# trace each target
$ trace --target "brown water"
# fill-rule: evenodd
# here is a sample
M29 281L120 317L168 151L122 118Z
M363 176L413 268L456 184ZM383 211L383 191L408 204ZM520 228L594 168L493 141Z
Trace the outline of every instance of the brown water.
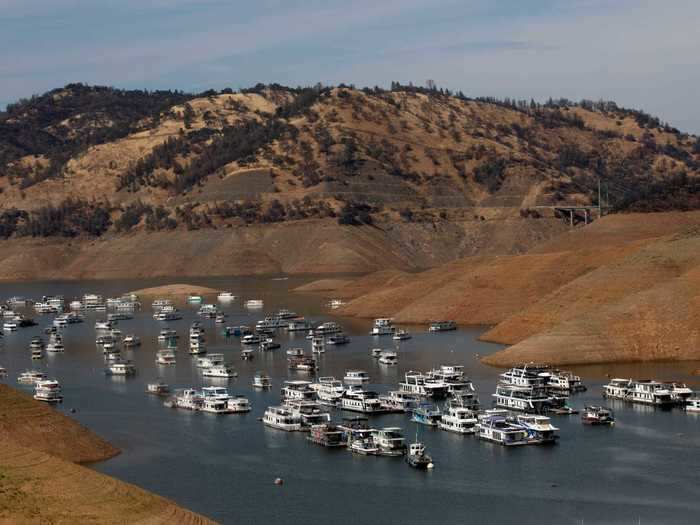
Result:
M59 410L77 409L76 418L124 450L121 455L94 468L170 498L187 507L225 523L304 523L320 520L336 523L695 523L700 513L700 418L678 410L668 411L613 403L619 423L613 428L583 427L577 417L556 417L553 422L562 429L558 446L509 449L423 427L419 431L437 465L432 472L413 471L399 459L355 456L344 450L327 450L309 443L304 435L267 429L258 420L268 405L278 404L280 382L289 377L304 377L287 371L285 348L310 345L302 335L279 334L282 349L257 355L251 363L239 360L239 341L222 337L221 326L204 320L210 351L222 351L240 374L228 384L231 391L247 395L254 409L247 415L215 416L163 408L161 400L144 394L146 384L160 376L174 388L219 383L203 379L183 347L188 328L197 317L193 307L184 307L185 319L168 324L182 334L177 366L163 369L155 366L156 335L164 324L153 321L149 305L132 320L119 322L122 332L139 334L144 345L128 354L140 371L134 379L105 378L102 352L95 347L94 319L105 314L89 314L85 323L65 329L66 354L49 356L40 365L64 384L66 400ZM494 352L500 346L477 341L481 328L427 335L423 327L409 327L415 337L400 344L398 367L384 368L368 355L373 346L392 347L392 341L368 337L368 320L339 319L353 340L348 346L330 347L321 359L321 374L342 377L346 369L359 368L369 371L373 388L383 391L395 388L405 370L425 370L443 363L462 364L480 391L481 404L489 406L499 371L482 365L475 356ZM229 325L252 324L266 313L285 306L314 320L334 319L321 298L289 292L307 279L292 277L283 281L270 278L190 279L186 282L229 290L244 298L264 299L264 312L247 312L238 301L226 309ZM573 406L602 402L600 388L608 375L697 381L688 375L699 363L576 367L590 390L570 399ZM131 290L168 282L164 280L0 284L0 299L17 294L32 298L59 293L69 298L91 292L114 296ZM13 384L19 372L32 367L27 344L52 317L36 316L41 326L6 335L0 365L8 368L8 381ZM376 426L402 426L410 438L417 431L406 415L373 416ZM264 370L273 378L273 390L261 393L250 388L255 371ZM278 476L285 480L281 487L271 483Z

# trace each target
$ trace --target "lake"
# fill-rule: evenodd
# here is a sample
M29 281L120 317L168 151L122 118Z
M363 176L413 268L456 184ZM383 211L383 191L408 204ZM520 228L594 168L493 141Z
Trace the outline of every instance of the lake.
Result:
M267 406L278 404L282 380L309 377L288 371L285 349L295 345L311 349L303 334L278 333L282 349L257 354L253 361L241 361L239 339L226 339L214 320L203 320L209 352L222 352L240 375L229 381L203 379L185 345L190 322L199 319L194 306L182 306L184 319L167 323L155 322L148 299L133 320L118 322L123 333L141 336L142 346L124 354L137 365L138 375L127 379L104 376L104 354L95 345L94 321L105 317L105 313L87 313L85 322L64 328L65 354L49 355L38 365L31 361L28 346L32 336L41 334L53 316L32 315L40 325L5 335L0 362L8 371L7 383L15 385L18 373L33 367L42 368L64 385L65 402L56 410L78 410L70 415L123 450L120 456L91 467L140 486L223 523L270 523L305 524L318 519L339 524L376 523L424 524L429 523L692 523L700 513L700 417L677 410L666 411L620 403L606 403L616 411L617 424L612 428L583 426L578 416L553 416L553 423L562 430L558 445L508 448L425 427L418 430L436 464L433 471L415 471L396 458L358 456L343 450L327 449L311 444L303 433L289 433L265 427L259 420ZM365 369L371 376L370 387L381 392L394 388L407 370L427 370L442 364L461 364L478 389L482 405L489 407L500 370L481 365L477 357L502 348L476 339L485 329L466 328L453 332L427 334L425 326L407 327L414 337L400 343L398 367L384 367L369 355L372 347L394 348L391 339L369 337L370 321L334 317L320 297L289 292L312 278L282 277L188 279L184 282L228 290L244 299L263 299L266 307L258 313L245 310L239 300L224 308L228 325L249 325L280 308L288 308L314 321L333 320L341 322L352 343L329 348L321 357L319 375L342 377L347 369ZM247 395L253 407L252 413L221 416L164 408L162 399L145 394L146 384L162 377L172 388L227 384L232 393ZM608 376L683 380L697 390L697 381L689 375L698 363L576 366L589 391L571 397L569 404L578 408L590 403L603 404L600 391ZM112 296L171 280L4 283L0 285L0 300L17 294L34 299L50 294L63 294L67 300L89 292ZM160 367L154 364L158 333L164 325L181 333L176 367ZM405 414L371 416L373 426L402 426L408 439L413 440L417 429ZM272 376L273 389L263 392L252 389L252 376L260 369ZM282 487L272 484L276 477L284 478ZM335 421L342 413L333 410Z

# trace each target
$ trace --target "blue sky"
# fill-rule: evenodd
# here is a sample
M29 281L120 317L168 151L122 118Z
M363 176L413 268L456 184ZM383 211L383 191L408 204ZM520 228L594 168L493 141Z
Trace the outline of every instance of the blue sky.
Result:
M700 107L694 95L700 82L700 2L696 0L344 0L255 0L247 2L225 0L0 0L0 105L74 81L130 88L165 88L195 90L245 87L262 81L298 85L349 83L386 86L393 80L423 84L427 78L468 95L544 99L551 97L608 99L655 114L686 132L700 133Z

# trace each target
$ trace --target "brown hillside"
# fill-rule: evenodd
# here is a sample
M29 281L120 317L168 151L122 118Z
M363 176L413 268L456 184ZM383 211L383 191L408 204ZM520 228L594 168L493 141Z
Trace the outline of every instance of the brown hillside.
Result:
M25 394L5 385L0 386L0 523L79 523L84 522L107 523L141 523L145 524L176 523L207 524L212 522L203 517L183 509L166 499L77 464L105 460L119 453L117 449L70 418Z

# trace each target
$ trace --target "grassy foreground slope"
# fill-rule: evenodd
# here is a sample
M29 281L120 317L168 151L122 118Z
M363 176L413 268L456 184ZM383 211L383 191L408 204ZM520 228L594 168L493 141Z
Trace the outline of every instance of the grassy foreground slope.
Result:
M79 523L208 524L210 520L179 507L171 501L78 464L108 459L119 453L117 449L71 419L38 401L5 385L0 385L0 524L46 523Z

